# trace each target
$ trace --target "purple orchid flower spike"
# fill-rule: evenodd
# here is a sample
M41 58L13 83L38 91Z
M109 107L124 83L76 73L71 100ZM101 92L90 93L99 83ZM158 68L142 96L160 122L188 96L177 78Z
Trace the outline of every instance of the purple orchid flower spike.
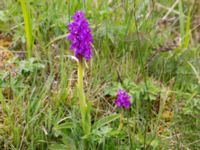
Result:
M85 17L85 13L81 11L77 11L72 17L73 21L68 25L70 33L69 34L67 39L71 41L71 45L70 47L74 52L75 56L79 59L84 57L86 60L90 60L92 56L92 45L93 41L90 27L89 26L88 20Z

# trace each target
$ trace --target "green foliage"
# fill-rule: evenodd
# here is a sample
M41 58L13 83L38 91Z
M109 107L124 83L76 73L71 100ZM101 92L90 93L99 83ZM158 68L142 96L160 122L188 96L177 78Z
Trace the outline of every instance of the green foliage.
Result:
M5 62L0 59L0 149L24 149L77 150L82 149L95 150L158 149L199 149L200 99L200 78L199 44L195 38L194 32L198 33L194 24L197 4L191 1L181 0L176 2L172 0L159 0L155 1L147 0L142 1L138 0L111 0L107 1L99 0L51 0L47 1L35 0L24 1L2 0L0 4L0 50L4 49L1 39L8 37L12 37L12 43L8 49L17 55L23 54L22 51L27 51L28 58L14 58ZM94 55L91 62L86 62L84 81L84 91L91 108L91 133L85 136L82 127L78 97L76 63L68 57L72 52L69 48L69 43L65 41L68 34L67 25L75 11L80 9L86 12L94 36ZM120 110L116 108L114 102L118 88L126 89L132 97L132 107L124 113L124 126L119 132L118 128L120 120ZM14 67L9 68L10 64Z
M95 122L93 126L93 130L97 130L97 129L102 127L117 119L119 118L119 115L117 114L112 114L110 115L105 117Z
M31 58L27 60L20 61L19 68L19 72L23 74L21 75L24 75L36 72L39 70L44 69L45 66L42 64L37 62L34 58Z

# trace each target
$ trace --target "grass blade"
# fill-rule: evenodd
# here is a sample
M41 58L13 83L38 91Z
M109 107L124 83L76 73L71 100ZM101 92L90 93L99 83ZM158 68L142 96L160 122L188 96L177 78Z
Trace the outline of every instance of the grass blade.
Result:
M22 10L24 19L25 28L26 40L27 56L28 58L32 57L33 39L32 32L32 24L30 15L29 2L30 1L26 0L28 1L20 0Z
M185 32L184 29L185 31L184 22L184 18L183 9L183 5L182 0L179 0L179 6L178 4L179 8L179 14L180 12L179 17L180 30L181 36L181 46L183 46L183 40Z
M96 124L93 125L93 129L97 129L107 124L108 124L113 121L119 118L120 116L120 114L112 114L110 115L105 117L101 119L94 123Z

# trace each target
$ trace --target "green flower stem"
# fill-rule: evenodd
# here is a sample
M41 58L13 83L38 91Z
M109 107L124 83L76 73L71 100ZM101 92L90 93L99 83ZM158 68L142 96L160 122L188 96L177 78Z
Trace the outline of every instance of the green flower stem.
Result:
M82 120L82 124L83 130L85 135L88 135L90 133L91 127L91 123L90 108L87 103L85 96L83 83L83 79L84 69L83 60L81 59L79 59L78 64L78 90L80 103L80 107Z
M120 123L118 128L119 132L123 127L123 125L124 121L123 123L124 117L124 108L122 108L122 111L120 117Z

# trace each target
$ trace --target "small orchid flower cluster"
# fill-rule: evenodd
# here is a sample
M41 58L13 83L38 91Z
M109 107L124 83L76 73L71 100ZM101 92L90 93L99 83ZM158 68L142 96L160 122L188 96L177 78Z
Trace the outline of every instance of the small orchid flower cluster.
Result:
M117 107L122 108L122 107L128 109L130 107L131 103L130 98L131 100L131 96L128 95L125 90L123 90L119 89L117 95L117 99L115 101L115 105L116 103Z

